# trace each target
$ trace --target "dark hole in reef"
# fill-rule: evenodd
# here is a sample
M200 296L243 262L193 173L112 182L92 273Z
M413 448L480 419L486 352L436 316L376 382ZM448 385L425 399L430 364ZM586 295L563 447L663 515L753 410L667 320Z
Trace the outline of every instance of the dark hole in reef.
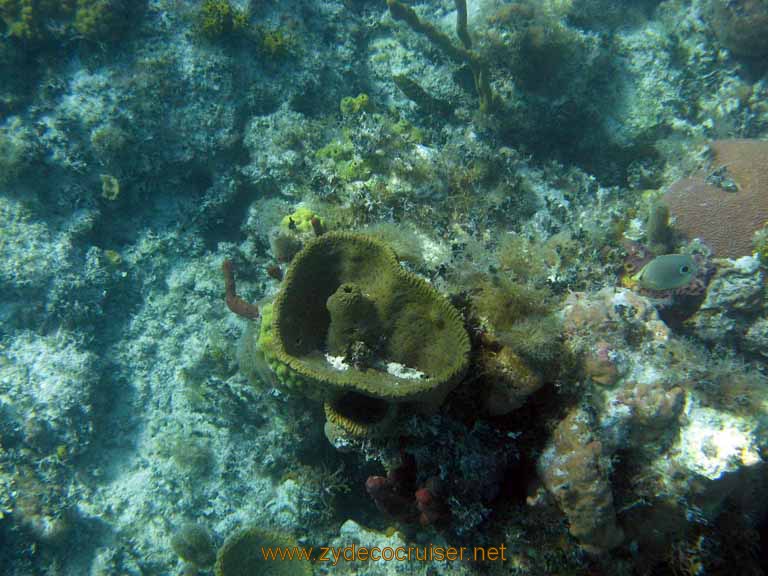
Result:
M388 406L385 401L360 394L350 392L343 395L333 402L333 408L340 414L355 422L363 424L373 424L384 419L388 410Z

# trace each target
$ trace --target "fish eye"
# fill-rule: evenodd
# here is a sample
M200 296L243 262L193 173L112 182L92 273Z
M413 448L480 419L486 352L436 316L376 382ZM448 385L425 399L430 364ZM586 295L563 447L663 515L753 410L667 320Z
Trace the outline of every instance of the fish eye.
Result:
M690 266L686 265L682 265L679 270L682 273L689 273L690 271Z

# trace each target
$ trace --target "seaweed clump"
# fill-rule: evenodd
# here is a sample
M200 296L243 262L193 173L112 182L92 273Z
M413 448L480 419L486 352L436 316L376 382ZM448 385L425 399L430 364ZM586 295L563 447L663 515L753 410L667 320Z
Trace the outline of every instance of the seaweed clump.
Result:
M473 321L476 325L478 356L477 360L485 385L482 395L484 412L490 415L506 414L522 406L528 397L540 389L546 378L554 377L560 369L560 363L554 361L564 352L561 341L561 323L552 312L550 301L552 296L546 289L538 288L498 276L482 276L475 280L471 293L471 305Z
M204 0L197 15L197 30L200 35L210 40L216 40L224 38L234 33L242 32L248 25L248 13L233 6L229 0Z

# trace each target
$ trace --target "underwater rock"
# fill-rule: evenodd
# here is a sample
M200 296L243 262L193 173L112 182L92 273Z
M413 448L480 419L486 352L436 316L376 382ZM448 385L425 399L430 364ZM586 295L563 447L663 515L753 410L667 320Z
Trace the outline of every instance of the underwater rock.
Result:
M745 335L744 340L747 349L764 357L768 357L768 319L764 318L759 319L750 326Z
M628 544L646 558L669 555L670 543L686 536L694 523L710 527L728 504L743 512L765 509L765 502L749 502L740 494L756 494L765 488L764 442L760 437L761 394L756 390L748 399L759 408L746 408L740 403L727 404L728 393L715 378L716 360L709 353L677 339L658 316L649 298L621 288L606 288L595 294L570 294L563 315L570 348L587 353L586 372L598 372L602 365L615 365L619 375L609 387L592 378L583 384L586 407L571 414L559 425L538 466L546 486L570 521L572 534L592 546L603 546L601 529L594 534L581 526L590 526L589 512L598 514L592 527L615 521L606 493L611 490ZM756 258L748 257L733 261L723 261L707 296L716 312L706 326L716 338L726 320L744 330L747 320L762 303L762 273ZM602 467L618 454L622 464L612 486ZM728 387L739 380L739 374L724 372ZM714 393L708 392L706 386L719 387ZM750 386L762 386L758 378Z
M617 353L606 341L598 341L590 351L585 355L584 362L584 374L594 382L606 386L613 386L617 382L621 375L616 361Z
M602 445L593 435L588 424L589 416L580 409L575 409L556 427L553 440L539 459L538 468L545 486L554 497L569 520L570 532L588 552L598 553L609 550L621 544L624 532L617 524L610 482L602 460L604 456Z
M749 329L750 324L763 305L764 285L764 274L761 269L759 259L755 256L747 256L734 260L721 261L717 271L708 288L705 299L697 312L686 323L691 326L698 337L708 342L719 343L741 338Z
M464 576L476 573L476 569L464 562L434 559L424 562L425 554L436 547L450 547L439 535L433 535L430 539L430 544L415 543L391 527L384 531L371 530L352 520L346 520L340 527L338 536L328 544L343 554L346 548L346 558L339 558L337 566L333 566L333 558L328 563L329 573L350 574L361 576L391 576L395 574L408 574L420 576L427 576L438 573L442 576ZM397 551L412 552L407 558L401 553L400 559L394 559L387 556L381 559L368 557L360 560L351 559L353 547L357 550L367 549L368 550L389 551L393 554Z
M766 505L765 498L759 495L766 489L765 463L761 456L763 441L760 437L759 425L756 417L735 415L718 409L702 406L694 399L689 397L684 410L685 422L675 443L651 463L649 468L656 471L657 477L654 485L648 487L654 498L660 494L665 494L688 506L683 511L688 520L705 524L712 521L719 515L727 501L734 507L748 513L754 518L759 518Z
M685 405L686 397L684 390L678 386L667 390L658 382L641 384L631 383L623 388L627 395L623 400L632 410L632 417L629 441L631 445L639 447L652 447L656 450L676 437L679 426L679 422Z
M21 432L24 445L38 455L55 454L59 448L70 458L74 458L86 450L93 439L94 431L94 414L92 403L99 381L99 360L96 355L86 349L77 334L61 330L55 334L45 336L26 331L20 333L0 350L0 395L15 399L9 403L0 401L0 406L5 406L5 414L13 424L12 428Z
M210 532L203 525L188 522L181 525L171 539L171 547L178 555L182 560L203 568L209 567L213 565L216 559L216 553Z

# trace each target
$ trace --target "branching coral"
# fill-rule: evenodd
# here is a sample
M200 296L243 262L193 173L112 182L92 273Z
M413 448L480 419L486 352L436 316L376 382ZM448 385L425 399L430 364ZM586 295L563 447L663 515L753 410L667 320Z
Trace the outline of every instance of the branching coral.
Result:
M467 15L466 0L456 0L457 14L457 33L462 42L464 47L456 46L448 36L431 24L421 20L413 9L397 0L387 0L390 13L395 20L406 22L414 31L425 36L431 42L439 48L454 62L461 65L466 64L471 69L474 79L476 90L480 100L480 111L485 112L492 112L498 103L497 97L492 90L490 83L488 66L477 53L471 50L471 43L467 28Z

